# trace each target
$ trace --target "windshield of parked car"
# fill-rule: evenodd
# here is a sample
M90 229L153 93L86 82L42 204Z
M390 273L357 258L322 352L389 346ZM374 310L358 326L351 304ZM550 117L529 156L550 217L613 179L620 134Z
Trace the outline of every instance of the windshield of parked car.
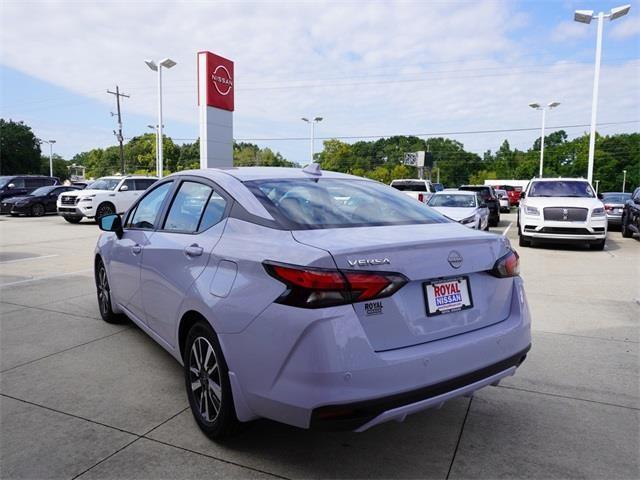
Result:
M631 193L603 193L603 202L608 203L619 204L623 204L631 198Z
M97 180L90 185L90 189L95 190L115 190L121 179L102 178Z
M38 188L30 193L31 196L43 196L48 194L54 189L59 187L57 186L44 186L46 187L42 187Z
M436 194L430 198L428 205L434 207L456 207L467 208L476 207L476 195L452 194Z
M5 187L13 177L9 176L0 176L0 189Z
M592 198L596 196L589 183L585 181L537 181L532 183L528 196L531 197L577 197Z
M427 190L425 182L415 181L393 181L391 185L394 188L401 191L408 191L427 192Z
M334 179L283 179L279 180L255 180L244 183L273 216L279 224L288 229L295 230L373 226L444 223L449 221L436 212L427 208L421 203L385 185L369 181Z

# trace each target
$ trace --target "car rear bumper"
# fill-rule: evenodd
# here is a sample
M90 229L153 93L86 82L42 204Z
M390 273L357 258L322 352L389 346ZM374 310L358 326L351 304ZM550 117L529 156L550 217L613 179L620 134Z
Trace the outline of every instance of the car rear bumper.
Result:
M374 351L351 307L327 309L327 317L304 328L300 336L290 338L291 349L281 348L282 336L264 325L275 325L266 317L277 317L277 324L288 325L297 320L282 314L287 307L275 304L269 307L241 334L219 335L231 371L234 400L241 420L263 417L304 428L363 430L390 420L402 420L408 414L440 405L446 400L471 393L514 373L531 344L530 315L521 280L517 277L513 283L511 306L508 317L492 325L462 334L422 344L380 352ZM247 338L262 338L265 344L278 343L281 360L269 365L275 352L272 347L264 347L269 354L253 350L249 364L244 343Z

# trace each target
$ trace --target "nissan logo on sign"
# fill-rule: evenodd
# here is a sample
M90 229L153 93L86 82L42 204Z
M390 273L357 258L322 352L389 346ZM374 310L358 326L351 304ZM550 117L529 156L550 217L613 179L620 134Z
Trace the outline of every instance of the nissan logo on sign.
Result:
M199 55L204 55L206 59L206 87L203 92L200 89L199 103L203 102L208 106L230 111L234 111L234 66L233 62L225 58L210 52L200 52ZM200 60L197 68L203 68ZM198 75L199 80L200 82L200 75Z
M230 93L233 86L233 80L231 74L227 68L223 65L218 65L211 76L211 78L217 91L221 95L225 96Z

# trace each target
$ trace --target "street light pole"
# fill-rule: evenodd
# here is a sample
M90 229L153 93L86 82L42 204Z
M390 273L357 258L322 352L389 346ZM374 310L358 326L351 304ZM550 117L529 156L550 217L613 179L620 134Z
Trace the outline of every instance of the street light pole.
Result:
M57 140L41 140L42 143L46 143L49 144L50 150L49 160L49 164L50 176L53 177L53 171L52 152L53 144L55 144Z
M158 90L158 116L157 139L157 177L162 179L164 166L163 161L163 135L162 128L163 130L162 93L162 67L169 69L176 65L176 62L168 58L166 58L157 64L152 60L145 60L145 62L150 69L157 72Z
M626 175L627 171L625 170L623 170L623 180L622 189L622 193L625 193L626 181Z
M595 58L595 63L591 118L588 161L588 173L587 178L590 183L593 179L595 148L595 141L598 99L602 46L603 24L605 17L612 21L625 15L629 12L631 5L624 5L613 9L607 14L600 12L594 16L593 10L576 10L574 14L574 20L581 23L590 24L592 20L597 19L597 34Z
M300 118L305 122L310 124L310 132L311 130L310 139L310 163L314 163L314 152L315 130L315 124L323 120L323 117L314 117L311 119L304 117Z
M543 176L544 150L545 127L546 119L546 113L547 109L551 109L557 107L561 102L551 102L545 106L541 106L540 104L536 103L530 103L529 106L534 109L542 111L542 121L540 143L540 150L539 173L539 177L542 178Z

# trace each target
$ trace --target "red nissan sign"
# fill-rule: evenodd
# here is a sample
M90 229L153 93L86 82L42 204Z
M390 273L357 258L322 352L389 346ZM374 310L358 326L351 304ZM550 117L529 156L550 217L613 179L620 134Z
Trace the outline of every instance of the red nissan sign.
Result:
M204 100L206 105L230 111L234 111L234 66L233 62L210 52L198 52L199 60L202 55L206 56L206 99L198 98L199 104ZM198 78L200 82L200 72L198 72ZM200 68L200 60L197 67Z

